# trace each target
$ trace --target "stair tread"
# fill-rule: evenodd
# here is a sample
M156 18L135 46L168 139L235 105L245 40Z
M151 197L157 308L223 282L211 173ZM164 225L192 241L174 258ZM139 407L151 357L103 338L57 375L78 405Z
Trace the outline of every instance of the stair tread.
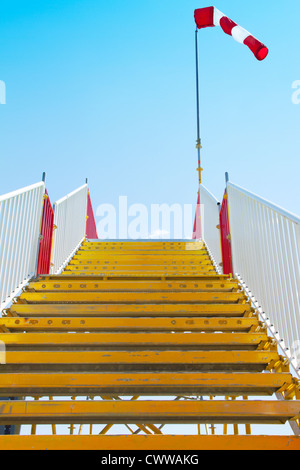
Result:
M266 333L176 333L123 333L59 333L37 332L35 333L6 333L0 334L0 339L8 350L16 349L37 348L44 350L48 348L56 348L60 347L66 349L70 347L97 349L130 348L143 348L147 347L152 349L169 348L187 348L236 349L242 348L251 349L257 349L260 344L268 342L268 337Z
M69 401L54 400L50 401L0 401L0 424L33 423L45 424L50 423L98 423L141 423L145 422L174 423L230 423L234 422L245 423L284 423L300 413L300 401L296 401L220 400L167 401L163 400L97 400L89 401L85 400Z
M7 351L5 363L2 367L2 372L15 371L39 371L66 371L70 370L79 371L166 371L219 371L262 371L272 362L276 362L280 360L278 353L274 351L180 351L173 350L169 351L154 351L148 350L134 351L43 351Z
M129 317L104 317L94 318L82 316L75 318L62 317L58 318L49 316L45 318L25 317L26 318L7 317L0 319L0 332L2 325L10 331L49 331L53 330L62 331L95 331L107 330L122 331L224 331L248 331L252 328L259 328L261 323L255 316L238 318L224 317L215 318L209 317L194 318L184 317L154 317L146 318L141 316L137 318Z
M20 302L24 301L28 303L32 303L37 302L41 303L52 302L61 303L65 302L72 303L111 303L115 302L120 303L155 303L159 302L164 303L228 303L246 302L246 298L245 294L241 292L195 292L191 293L187 292L96 292L90 292L23 292L20 296Z
M105 393L116 395L171 395L193 394L200 395L246 395L250 396L271 395L292 384L292 377L290 373L222 372L173 372L102 372L28 372L0 373L0 396L30 396L51 395L55 396L68 395L93 395L98 396Z
M190 452L190 450L242 450L300 450L300 436L272 435L172 435L139 435L135 434L127 435L80 435L28 435L0 436L0 450L75 450L82 449L91 450L118 451L122 450L126 451L149 450L161 450L164 454L170 450L178 451L178 449ZM149 463L154 464L155 462L153 457L149 458ZM199 459L193 458L193 462L197 464Z

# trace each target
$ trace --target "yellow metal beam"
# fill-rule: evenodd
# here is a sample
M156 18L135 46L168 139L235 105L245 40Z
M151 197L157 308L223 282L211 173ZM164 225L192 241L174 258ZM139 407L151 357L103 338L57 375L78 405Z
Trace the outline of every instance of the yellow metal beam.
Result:
M107 393L113 395L129 395L135 394L158 395L183 395L187 394L196 395L247 395L251 396L270 395L276 392L285 390L292 382L292 376L288 373L272 373L240 372L236 373L224 372L192 372L178 373L174 372L166 373L162 372L158 373L133 372L127 373L89 373L85 372L79 373L41 373L8 373L2 372L0 376L0 396L41 396L84 395L95 396Z
M203 243L204 242L190 241L175 242L169 241L151 241L144 240L140 241L107 241L109 242L101 241L87 241L82 243L81 250L110 249L125 249L129 250L138 249L161 249L174 250L178 249L187 250L202 250L206 249Z
M93 258L74 258L69 262L68 267L73 266L85 265L90 265L94 267L111 265L116 266L146 266L150 265L161 266L187 266L185 267L194 266L212 266L211 260L207 257L196 258L194 257L190 258L182 257L181 258L175 257L162 258L158 256L152 257L153 256L143 257L139 257L123 256L121 257L105 257L101 258L97 257Z
M10 351L15 348L24 349L27 347L38 347L41 351L51 347L61 347L65 349L69 347L86 348L95 349L100 348L104 349L109 346L110 348L119 347L125 348L146 347L151 349L163 347L182 348L188 348L233 349L257 349L260 344L268 342L268 336L263 333L192 333L188 334L182 333L141 333L137 334L131 333L76 333L72 334L66 333L8 333L0 334L0 339Z
M110 451L119 450L129 451L148 450L162 450L163 452L171 450L185 450L189 452L192 450L210 450L214 451L219 450L300 450L300 436L294 436L266 435L251 436L213 435L215 436L195 435L109 435L57 435L53 436L39 435L33 436L16 435L12 436L0 436L0 450L76 450L80 449L93 450L106 450ZM155 465L154 457L152 455L148 457L147 464ZM193 461L197 463L197 457L193 457Z
M179 275L175 277L171 275L161 275L154 272L149 275L142 276L142 275L137 278L133 275L129 274L126 276L120 276L119 278L116 276L104 276L98 275L96 281L94 275L89 276L86 272L83 276L76 274L75 278L73 273L65 273L65 271L58 275L39 275L36 280L43 282L53 281L58 282L71 280L72 282L81 281L85 282L89 281L96 282L113 280L114 282L118 280L132 282L140 281L144 280L149 281L164 281L168 282L177 281L182 281L186 282L191 281L195 282L226 281L234 282L234 280L230 279L228 275L222 275L215 272L208 274L200 275L202 274L195 274L180 276Z
M8 370L25 371L62 371L71 370L78 371L82 370L87 371L108 370L115 371L120 370L124 371L137 370L149 371L153 370L166 371L194 370L209 371L260 371L265 369L271 361L278 361L279 357L277 352L265 351L176 351L153 351L149 350L139 351L108 351L6 351L6 364L2 365L2 373Z
M277 401L237 400L233 401L219 400L168 401L164 400L140 400L136 401L128 400L97 400L89 401L85 400L25 401L0 401L0 425L15 424L75 424L99 423L103 424L118 423L160 423L164 424L177 423L232 423L279 424L284 423L300 413L300 401Z
M150 270L132 270L134 271L120 270L116 271L112 269L111 270L87 271L89 270L77 271L78 270L72 271L73 270L64 271L61 276L66 279L83 278L88 278L93 280L108 279L116 279L129 278L138 280L143 279L149 279L160 278L164 279L168 278L177 279L193 279L201 277L206 277L209 279L215 276L215 272L213 269L207 272L181 270L173 270L169 272L165 270L158 270L154 271Z
M63 291L78 291L82 292L89 291L132 291L136 292L141 291L176 291L207 292L214 291L229 292L239 290L238 281L221 281L223 280L213 281L205 280L193 281L187 280L183 282L182 281L142 280L104 280L96 281L77 279L76 278L71 281L63 280L42 281L30 282L27 289L28 291L32 290L38 292L54 291L58 292Z
M107 258L112 257L117 257L130 256L134 257L145 256L153 257L160 256L165 258L174 257L179 258L192 257L196 258L209 257L207 250L192 250L174 249L170 250L164 249L156 249L148 250L143 248L130 250L124 249L111 249L107 248L103 249L84 249L82 248L75 254L73 259L78 259L82 257L90 258L99 257L99 258L103 257Z
M151 250L184 251L186 250L191 251L197 251L195 252L207 251L206 247L203 244L195 242L170 243L158 242L151 242L143 241L142 243L138 241L136 242L132 241L127 243L128 242L112 242L105 242L95 243L93 242L83 243L80 248L80 251L109 250L113 251L122 250L130 251L137 250L146 250L153 251Z
M41 318L33 318L29 317L23 318L0 318L0 332L3 326L9 331L13 332L24 331L30 332L55 331L59 332L70 331L137 331L151 332L154 331L207 331L248 332L252 329L257 329L262 326L261 322L255 317L231 318L224 317L218 318L210 318L208 317L191 319L186 317L180 317L174 318L170 317L136 318L116 318L108 317L94 318L82 316L77 318L70 318L66 317L60 318L53 317Z
M253 309L249 303L227 304L167 304L163 303L157 304L95 304L91 303L87 304L25 304L15 303L7 311L7 315L25 317L23 316L37 317L50 316L65 317L63 316L74 317L82 316L89 317L101 317L105 316L128 317L133 317L137 318L140 316L147 317L158 316L162 317L169 316L176 317L180 316L191 317L242 317L252 315Z
M97 250L93 251L86 251L80 250L73 256L72 260L77 260L84 259L88 260L103 259L113 259L117 260L122 259L138 260L142 258L143 259L153 259L170 260L174 259L179 260L187 260L194 261L206 259L207 260L211 260L209 254L205 251L173 251L152 251L148 251L138 250L129 251L121 250L116 252L115 250L111 251L104 250L102 251Z
M246 302L245 294L241 292L195 292L191 293L187 292L96 292L91 292L23 292L19 298L19 302L36 303L56 302L63 303L103 303L107 304L112 302L123 303L155 303L159 302L164 303L230 303Z
M72 274L77 275L84 275L85 272L87 275L104 276L111 276L115 274L119 276L122 275L131 275L138 276L139 273L143 276L149 275L153 273L157 276L174 276L178 275L182 276L201 275L209 274L210 275L215 272L215 268L211 265L201 266L203 265L188 265L184 266L168 265L170 266L144 265L136 266L128 264L129 265L76 265L78 266L71 265L67 265L62 275L65 276Z

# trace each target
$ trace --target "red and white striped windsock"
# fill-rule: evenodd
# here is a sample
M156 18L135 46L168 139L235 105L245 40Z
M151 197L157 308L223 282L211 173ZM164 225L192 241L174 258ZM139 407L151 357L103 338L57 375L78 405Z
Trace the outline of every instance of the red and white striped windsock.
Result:
M198 29L209 27L220 26L226 34L230 35L237 41L248 46L258 60L262 60L265 59L268 53L268 48L243 28L238 25L214 7L205 7L207 8L196 9L194 13L195 21Z

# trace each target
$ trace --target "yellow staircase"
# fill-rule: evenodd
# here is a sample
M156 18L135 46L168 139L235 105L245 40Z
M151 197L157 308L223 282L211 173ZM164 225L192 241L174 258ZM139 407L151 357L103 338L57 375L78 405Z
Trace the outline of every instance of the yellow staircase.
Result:
M251 435L251 424L280 424L289 421L295 433L299 434L300 392L299 382L291 375L287 364L278 353L276 345L258 318L237 281L217 273L205 247L199 242L158 242L154 241L106 242L85 242L60 275L41 276L31 282L0 319L0 339L6 345L6 362L0 366L0 425L31 425L28 435L0 435L0 449L122 449L127 450L150 449L300 449L299 435L269 435ZM193 424L194 433L190 435L181 431L185 424ZM43 425L51 425L52 435L43 434ZM176 424L176 432L167 433L168 424ZM120 435L118 424L123 424L124 433ZM17 397L21 399L12 401L6 397ZM63 434L60 425L65 425Z

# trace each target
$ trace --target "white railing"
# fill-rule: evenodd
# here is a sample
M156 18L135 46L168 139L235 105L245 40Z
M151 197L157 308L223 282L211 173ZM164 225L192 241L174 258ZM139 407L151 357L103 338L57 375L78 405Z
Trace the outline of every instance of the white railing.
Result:
M21 290L31 277L35 275L37 262L40 229L45 188L44 182L40 182L13 192L0 196L0 305L0 312L5 308L16 294Z
M261 198L231 183L227 183L233 266L233 271L243 284L251 299L258 309L263 319L282 350L298 374L300 370L300 310L299 299L300 277L300 218Z
M85 237L87 206L87 192L88 186L86 184L59 200L53 204L54 214L54 242L53 249L51 273L54 274L60 273L81 244Z
M201 230L202 238L205 243L214 264L218 272L222 273L221 265L222 261L221 247L220 242L220 232L218 227L220 223L219 218L219 203L217 199L201 184L199 188L200 192L200 210Z

